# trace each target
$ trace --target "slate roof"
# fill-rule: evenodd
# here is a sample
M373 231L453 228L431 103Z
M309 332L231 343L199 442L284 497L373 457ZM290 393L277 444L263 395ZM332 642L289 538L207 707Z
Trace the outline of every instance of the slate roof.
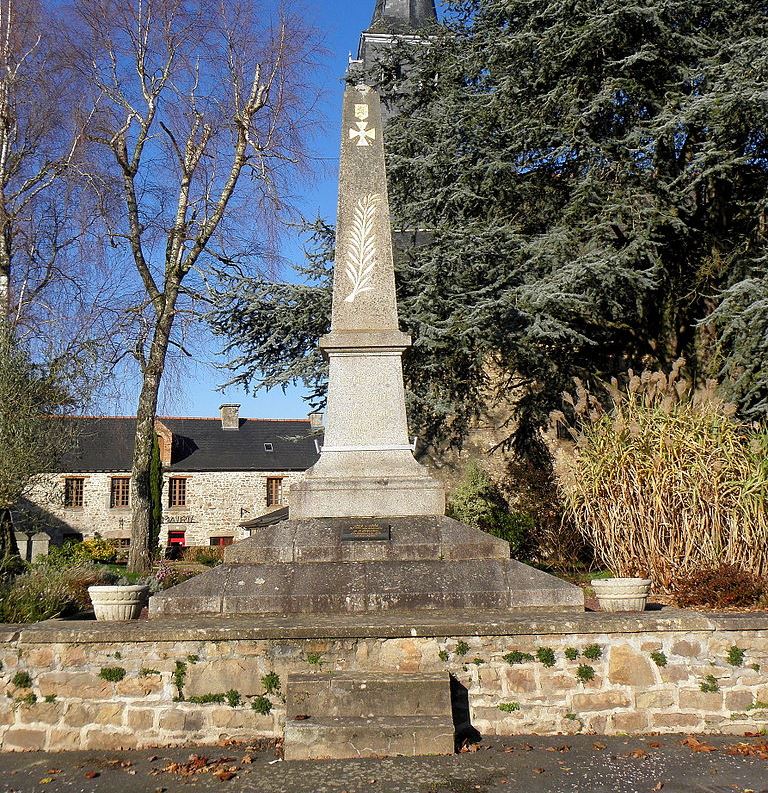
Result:
M287 420L241 418L239 430L222 430L220 419L172 417L159 417L159 421L174 433L170 471L302 471L313 465L318 460L314 439L323 440L307 419ZM84 417L66 420L79 422L74 450L62 457L55 469L60 472L130 471L135 427L135 417ZM273 452L265 451L265 443L272 443Z

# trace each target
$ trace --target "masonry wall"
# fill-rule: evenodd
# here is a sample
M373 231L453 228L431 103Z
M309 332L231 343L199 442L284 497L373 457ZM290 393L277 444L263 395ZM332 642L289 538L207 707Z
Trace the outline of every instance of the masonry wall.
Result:
M299 476L299 472L274 471L268 472L256 471L189 472L175 471L164 474L163 503L164 532L161 541L166 542L168 530L185 531L186 545L208 545L211 537L230 536L236 541L248 537L248 532L240 528L238 523L266 512L267 478L282 477L284 502L291 484ZM98 532L106 538L130 537L130 508L110 508L111 479L115 476L128 476L129 472L50 474L38 478L27 500L41 530L48 530L56 543L67 533L80 533L86 539ZM67 476L83 477L83 508L64 507L64 483ZM187 481L185 507L172 508L168 506L168 481L169 477L184 477Z
M197 621L186 628L153 621L123 626L118 624L50 623L23 629L0 629L0 691L0 746L3 750L129 748L282 736L285 710L280 691L267 696L274 708L268 715L259 715L250 706L264 691L264 675L278 674L283 692L289 673L326 672L331 670L416 672L444 670L467 688L473 726L485 735L587 733L606 734L657 732L756 732L768 726L768 618L760 616L751 627L695 616L674 621L643 617L607 618L598 613L539 620L535 632L525 632L525 618L508 627L506 635L470 635L491 630L490 625L434 626L420 622L419 629L383 624L367 629L357 619L340 618L337 638L319 638L312 618L294 620L289 631L270 618ZM244 701L240 706L190 703L190 697L236 690ZM17 671L30 675L30 687L12 684ZM123 670L123 680L107 681L108 668ZM392 637L360 635L374 630ZM579 653L577 659L566 658L569 648Z

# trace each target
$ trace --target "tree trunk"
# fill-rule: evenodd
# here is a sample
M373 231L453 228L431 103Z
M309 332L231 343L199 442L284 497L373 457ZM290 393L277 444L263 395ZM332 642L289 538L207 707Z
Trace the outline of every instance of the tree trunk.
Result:
M151 474L153 449L155 441L154 424L157 410L158 394L164 368L173 319L174 299L167 297L165 305L158 319L149 355L143 373L143 380L137 408L137 420L131 479L132 489L132 520L128 567L128 571L146 574L151 570L152 562L151 544L152 498Z

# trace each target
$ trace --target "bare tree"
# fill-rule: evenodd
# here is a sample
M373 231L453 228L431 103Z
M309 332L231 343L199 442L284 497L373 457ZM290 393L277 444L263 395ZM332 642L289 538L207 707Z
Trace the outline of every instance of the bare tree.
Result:
M224 278L259 265L270 248L284 206L285 180L302 163L302 132L310 103L302 87L312 50L311 35L301 18L245 0L79 0L73 10L73 24L68 36L78 74L90 88L93 112L86 128L91 145L91 183L106 205L117 195L122 209L108 231L117 258L125 251L137 274L138 295L126 315L136 320L124 337L141 370L132 476L132 531L129 569L142 572L150 568L150 465L158 394L170 348L174 346L193 356L183 345L184 319L195 318L209 278Z
M84 356L99 347L95 340L110 337L114 315L111 310L118 281L101 267L99 249L101 218L89 203L90 195L79 168L83 126L88 119L77 108L78 91L62 61L55 21L60 9L41 0L0 0L0 325L37 361L47 361L56 368L56 360L78 359L85 365Z

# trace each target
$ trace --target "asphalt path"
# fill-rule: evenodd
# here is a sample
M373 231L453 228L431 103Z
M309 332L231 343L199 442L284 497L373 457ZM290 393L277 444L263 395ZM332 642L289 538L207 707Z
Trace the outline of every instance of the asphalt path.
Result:
M277 757L274 747L237 745L111 752L21 753L0 755L0 792L25 793L29 791L103 793L171 793L184 790L251 791L262 793L497 793L506 792L553 793L768 793L768 738L725 736L672 736L608 737L579 735L551 737L528 736L482 740L477 749L447 757L403 758L285 763Z

